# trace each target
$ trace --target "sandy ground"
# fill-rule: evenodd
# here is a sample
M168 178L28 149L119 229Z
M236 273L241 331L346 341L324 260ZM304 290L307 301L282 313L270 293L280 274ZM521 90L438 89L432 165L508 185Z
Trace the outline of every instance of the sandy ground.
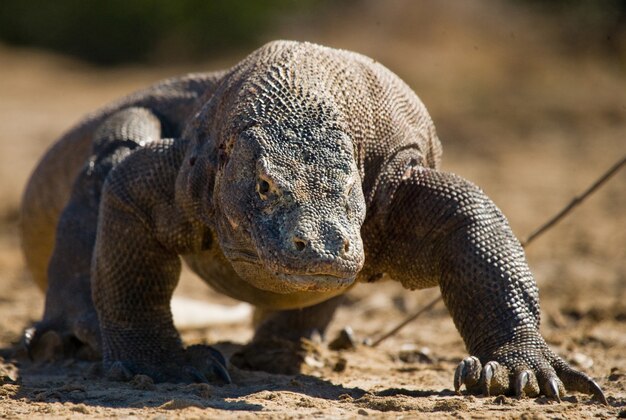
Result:
M19 198L27 177L40 156L56 137L87 112L115 98L168 75L227 66L241 58L245 52L186 67L96 69L62 57L0 46L0 281L2 292L0 303L0 417L136 417L165 418L210 417L220 418L353 417L482 417L565 418L626 416L626 172L622 172L564 221L532 244L526 252L541 291L544 336L550 345L567 360L596 379L606 393L610 406L600 406L582 394L569 394L560 405L542 398L521 400L497 397L456 396L451 390L454 367L467 354L445 308L441 304L375 349L360 345L355 350L336 352L314 343L299 376L277 375L232 369L234 385L155 385L138 377L131 384L101 380L99 364L72 360L56 365L34 365L13 351L23 329L42 315L43 298L25 270L16 233ZM477 182L505 212L517 234L523 238L587 186L626 151L626 72L613 60L595 53L562 55L554 33L543 18L487 2L482 6L457 3L458 9L447 10L435 2L390 2L366 2L363 8L340 10L321 19L286 20L269 38L305 39L362 52L386 64L408 82L428 105L444 145L444 168ZM341 307L328 335L332 338L342 327L351 326L358 339L375 338L438 295L436 290L407 293L392 282L359 287L351 293L348 305ZM215 343L228 356L249 339L252 332L248 322L183 332L185 343ZM177 293L214 302L235 303L214 293L186 272ZM401 350L406 344L419 350L409 357Z

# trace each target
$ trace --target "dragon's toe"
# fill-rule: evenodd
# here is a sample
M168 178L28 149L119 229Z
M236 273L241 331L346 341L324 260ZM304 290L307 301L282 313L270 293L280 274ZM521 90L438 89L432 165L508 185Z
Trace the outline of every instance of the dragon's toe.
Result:
M22 344L26 350L31 360L38 361L53 361L63 358L64 350L63 338L57 331L41 326L35 325L25 330L22 337Z
M573 369L557 356L547 349L541 352L528 353L522 356L516 355L499 354L484 364L475 356L467 357L457 366L454 377L455 392L459 393L462 386L466 387L467 391L473 394L482 394L486 396L507 394L514 395L518 398L535 397L542 395L559 402L565 396L566 390L577 391L593 395L595 399L607 405L607 400L598 384L586 375Z
M40 362L50 362L72 357L77 357L81 359L96 360L101 357L101 350L98 324L95 315L89 314L77 317L70 321L66 320L45 319L26 329L22 337L22 344L31 359Z
M161 363L155 363L136 361L115 361L108 364L107 378L117 381L128 381L138 374L149 376L154 382L189 383L208 383L216 379L227 384L233 383L226 367L226 362L222 354L217 350L209 346L195 345L185 349L183 357L171 359L176 361L165 361Z
M245 346L231 357L231 363L239 368L247 370L258 370L276 374L284 374L291 375L299 373L301 366L304 362L306 351L302 343L276 337L258 339L253 341Z
M227 369L227 363L222 353L213 347L202 345L195 345L187 348L186 351L186 360L190 369L194 370L198 374L198 378L206 377L207 373L211 377L217 377L222 381L229 384L233 382ZM207 380L199 382L208 382Z
M543 394L548 397L560 402L562 397L565 396L565 388L563 384L552 367L548 367L540 370L537 374L537 378L542 395Z
M482 367L480 360L476 356L471 356L466 358L457 366L454 377L454 385L456 393L460 393L460 389L462 385L465 385L468 390L474 390L479 383Z
M506 367L495 361L490 361L483 366L478 358L473 355L464 359L457 367L455 373L454 382L455 390L458 394L463 384L469 392L477 394L481 393L487 396L505 394L509 389L509 371Z
M558 359L555 364L555 369L559 377L567 389L593 395L595 399L605 405L609 405L607 399L599 385L591 378L587 375L572 368L562 360Z
M523 370L519 372L514 376L513 390L516 398L533 397L539 395L540 389L537 379L533 371L529 370Z
M505 393L509 386L509 370L504 366L495 361L491 361L486 363L482 371L481 382L483 393L488 396L491 395L499 395Z

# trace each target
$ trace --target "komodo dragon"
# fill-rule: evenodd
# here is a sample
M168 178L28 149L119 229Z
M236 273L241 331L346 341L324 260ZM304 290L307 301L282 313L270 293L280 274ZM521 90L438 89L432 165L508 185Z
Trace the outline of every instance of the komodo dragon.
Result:
M440 171L441 146L427 110L411 89L389 70L363 55L306 43L279 41L262 46L228 71L190 75L163 81L94 113L62 137L45 155L28 182L22 205L22 238L26 261L40 287L47 290L44 318L25 334L25 345L32 351L51 342L52 333L64 354L81 345L102 356L105 370L113 377L123 379L142 372L158 381L198 381L217 374L228 380L223 357L211 347L184 347L173 323L169 304L181 270L181 258L217 291L257 306L260 321L249 347L257 354L272 335L293 342L325 329L344 292L357 282L374 283L386 274L410 290L439 286L448 309L471 355L460 363L453 378L456 391L463 385L472 393L562 397L566 389L588 393L607 403L599 386L586 375L573 369L550 349L538 331L540 316L538 291L522 249L503 214L478 187L456 175Z

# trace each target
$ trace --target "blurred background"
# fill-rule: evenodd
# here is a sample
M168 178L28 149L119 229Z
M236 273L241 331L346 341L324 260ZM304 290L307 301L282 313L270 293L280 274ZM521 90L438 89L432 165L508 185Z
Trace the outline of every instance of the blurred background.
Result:
M62 0L53 2L42 0L5 0L0 7L0 39L11 45L42 48L68 55L100 65L122 65L126 63L140 63L163 64L177 62L201 61L221 53L252 48L278 35L318 37L316 29L327 27L330 19L334 26L347 28L370 23L386 32L400 32L405 42L412 41L419 45L419 36L445 34L444 20L451 14L460 17L458 9L474 9L471 16L460 10L462 17L471 18L477 14L514 38L516 25L506 13L529 14L541 27L552 35L563 53L599 53L610 58L623 59L626 25L626 4L620 0L532 0L492 2L471 6L452 1L434 2L430 1L411 2L395 0L383 3L370 0L273 0L265 1L243 0L235 2L223 0L212 1L190 0L175 2L164 0L116 0L100 1ZM479 22L467 20L460 30L464 31ZM363 38L361 43L366 44L369 38ZM472 32L482 29L476 26Z
M383 63L407 82L423 100L430 111L444 146L444 169L460 174L481 186L503 210L521 239L562 207L626 152L626 2L619 0L487 0L479 1L341 0L208 1L124 0L93 1L73 0L1 0L0 9L0 283L10 286L0 302L0 313L5 314L3 341L14 339L25 321L39 317L42 296L26 280L16 235L20 194L31 170L49 145L85 114L114 99L163 78L187 72L213 70L230 66L267 41L280 38L310 41L363 53ZM575 320L590 314L595 320L626 321L626 178L623 171L572 215L528 248L529 259L541 288L545 311L556 326L563 315Z

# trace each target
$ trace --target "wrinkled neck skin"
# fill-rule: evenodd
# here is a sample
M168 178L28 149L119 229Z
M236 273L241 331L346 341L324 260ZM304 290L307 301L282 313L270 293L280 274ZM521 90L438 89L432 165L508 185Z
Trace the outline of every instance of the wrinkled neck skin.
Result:
M324 92L304 91L302 85L283 86L279 92L268 90L257 81L229 82L230 94L215 95L195 117L187 134L191 141L182 177L182 187L193 203L192 212L200 212L204 222L215 230L222 251L238 275L253 286L263 290L282 294L298 292L340 292L352 285L364 262L364 253L360 230L365 217L365 205L359 172L355 160L353 143L338 116L337 108ZM223 97L238 99L230 102Z

